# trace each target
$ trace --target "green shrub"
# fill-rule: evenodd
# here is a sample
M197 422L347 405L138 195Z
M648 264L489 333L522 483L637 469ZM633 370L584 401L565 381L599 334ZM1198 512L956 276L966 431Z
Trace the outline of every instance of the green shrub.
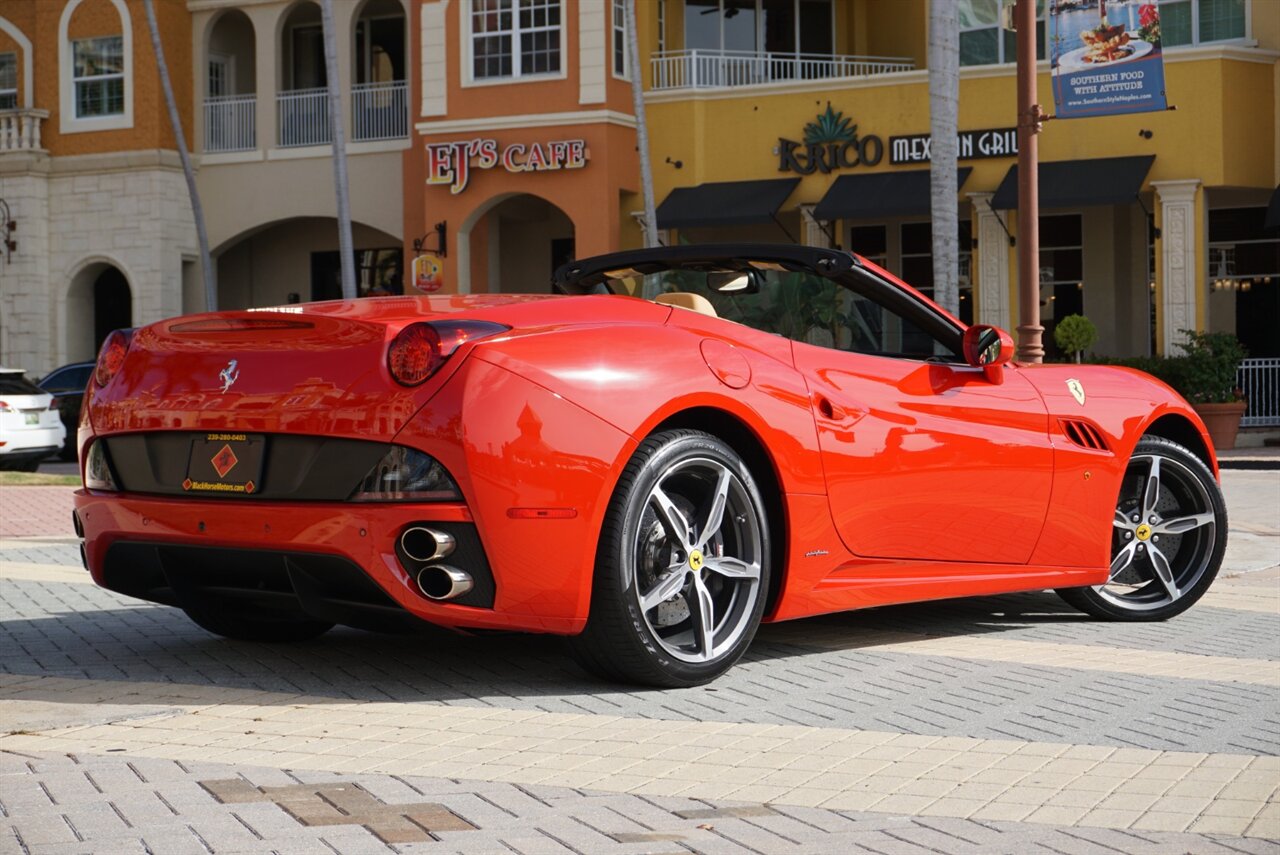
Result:
M1081 353L1092 347L1098 338L1097 327L1085 317L1077 314L1073 314L1063 318L1057 322L1053 333L1055 342L1060 350L1064 353L1072 355L1078 364L1081 360Z

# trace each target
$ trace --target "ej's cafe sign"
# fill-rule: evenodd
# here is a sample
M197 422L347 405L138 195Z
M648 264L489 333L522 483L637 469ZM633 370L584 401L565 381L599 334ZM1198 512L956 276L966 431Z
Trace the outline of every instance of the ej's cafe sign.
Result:
M481 139L431 144L426 145L427 167L426 183L430 185L449 185L452 194L460 194L467 188L473 169L487 170L500 166L510 173L537 172L584 168L588 159L586 141L578 139L525 144L516 142L501 147L496 139Z

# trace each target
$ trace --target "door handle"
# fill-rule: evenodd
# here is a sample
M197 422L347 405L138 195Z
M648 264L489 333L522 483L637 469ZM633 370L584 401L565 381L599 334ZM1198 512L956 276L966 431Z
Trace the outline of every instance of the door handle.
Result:
M824 420L845 426L849 426L858 421L868 413L870 409L858 404L848 404L844 406L837 405L828 397L821 393L814 393L814 404L817 414Z

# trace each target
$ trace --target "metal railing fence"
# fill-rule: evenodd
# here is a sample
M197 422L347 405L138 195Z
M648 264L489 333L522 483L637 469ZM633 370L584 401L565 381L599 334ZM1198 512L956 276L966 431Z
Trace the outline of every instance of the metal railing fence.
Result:
M204 111L204 150L209 153L244 151L256 148L256 94L206 97Z
M331 143L328 102L328 89L321 87L311 89L284 91L277 94L278 143L280 147L327 145Z
M1243 361L1237 375L1237 384L1244 393L1248 403L1246 412L1241 422L1241 427L1263 427L1280 426L1280 358L1251 358Z
M883 57L793 53L774 53L689 49L690 50L656 52L651 59L652 89L657 90L692 88L718 88L747 86L773 82L815 80L867 76L915 69L914 60L908 57Z
M357 84L352 87L352 136L354 141L372 141L407 138L408 134L407 81L393 81L389 82Z

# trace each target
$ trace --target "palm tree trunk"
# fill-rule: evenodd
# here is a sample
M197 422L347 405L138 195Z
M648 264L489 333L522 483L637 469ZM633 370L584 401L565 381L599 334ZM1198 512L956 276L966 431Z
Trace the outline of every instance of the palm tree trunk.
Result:
M321 0L324 53L328 94L329 117L332 143L337 212L342 294L344 299L353 299L357 296L354 265L354 258L346 154L346 146L337 58L333 0Z
M642 69L640 58L637 23L636 0L625 0L626 17L627 51L635 119L637 128L637 138L644 208L644 245L651 248L658 245L656 210L646 113L644 99Z
M959 67L959 34L957 4L952 0L930 0L929 9L928 72L931 131L931 199L934 300L954 314L959 312L958 273L958 180L957 176Z
M195 179L195 173L178 110L158 28L152 0L143 0L152 44L171 125L173 130L186 181L196 229L204 284L206 311L214 311L217 307L217 285L213 270L204 215Z

